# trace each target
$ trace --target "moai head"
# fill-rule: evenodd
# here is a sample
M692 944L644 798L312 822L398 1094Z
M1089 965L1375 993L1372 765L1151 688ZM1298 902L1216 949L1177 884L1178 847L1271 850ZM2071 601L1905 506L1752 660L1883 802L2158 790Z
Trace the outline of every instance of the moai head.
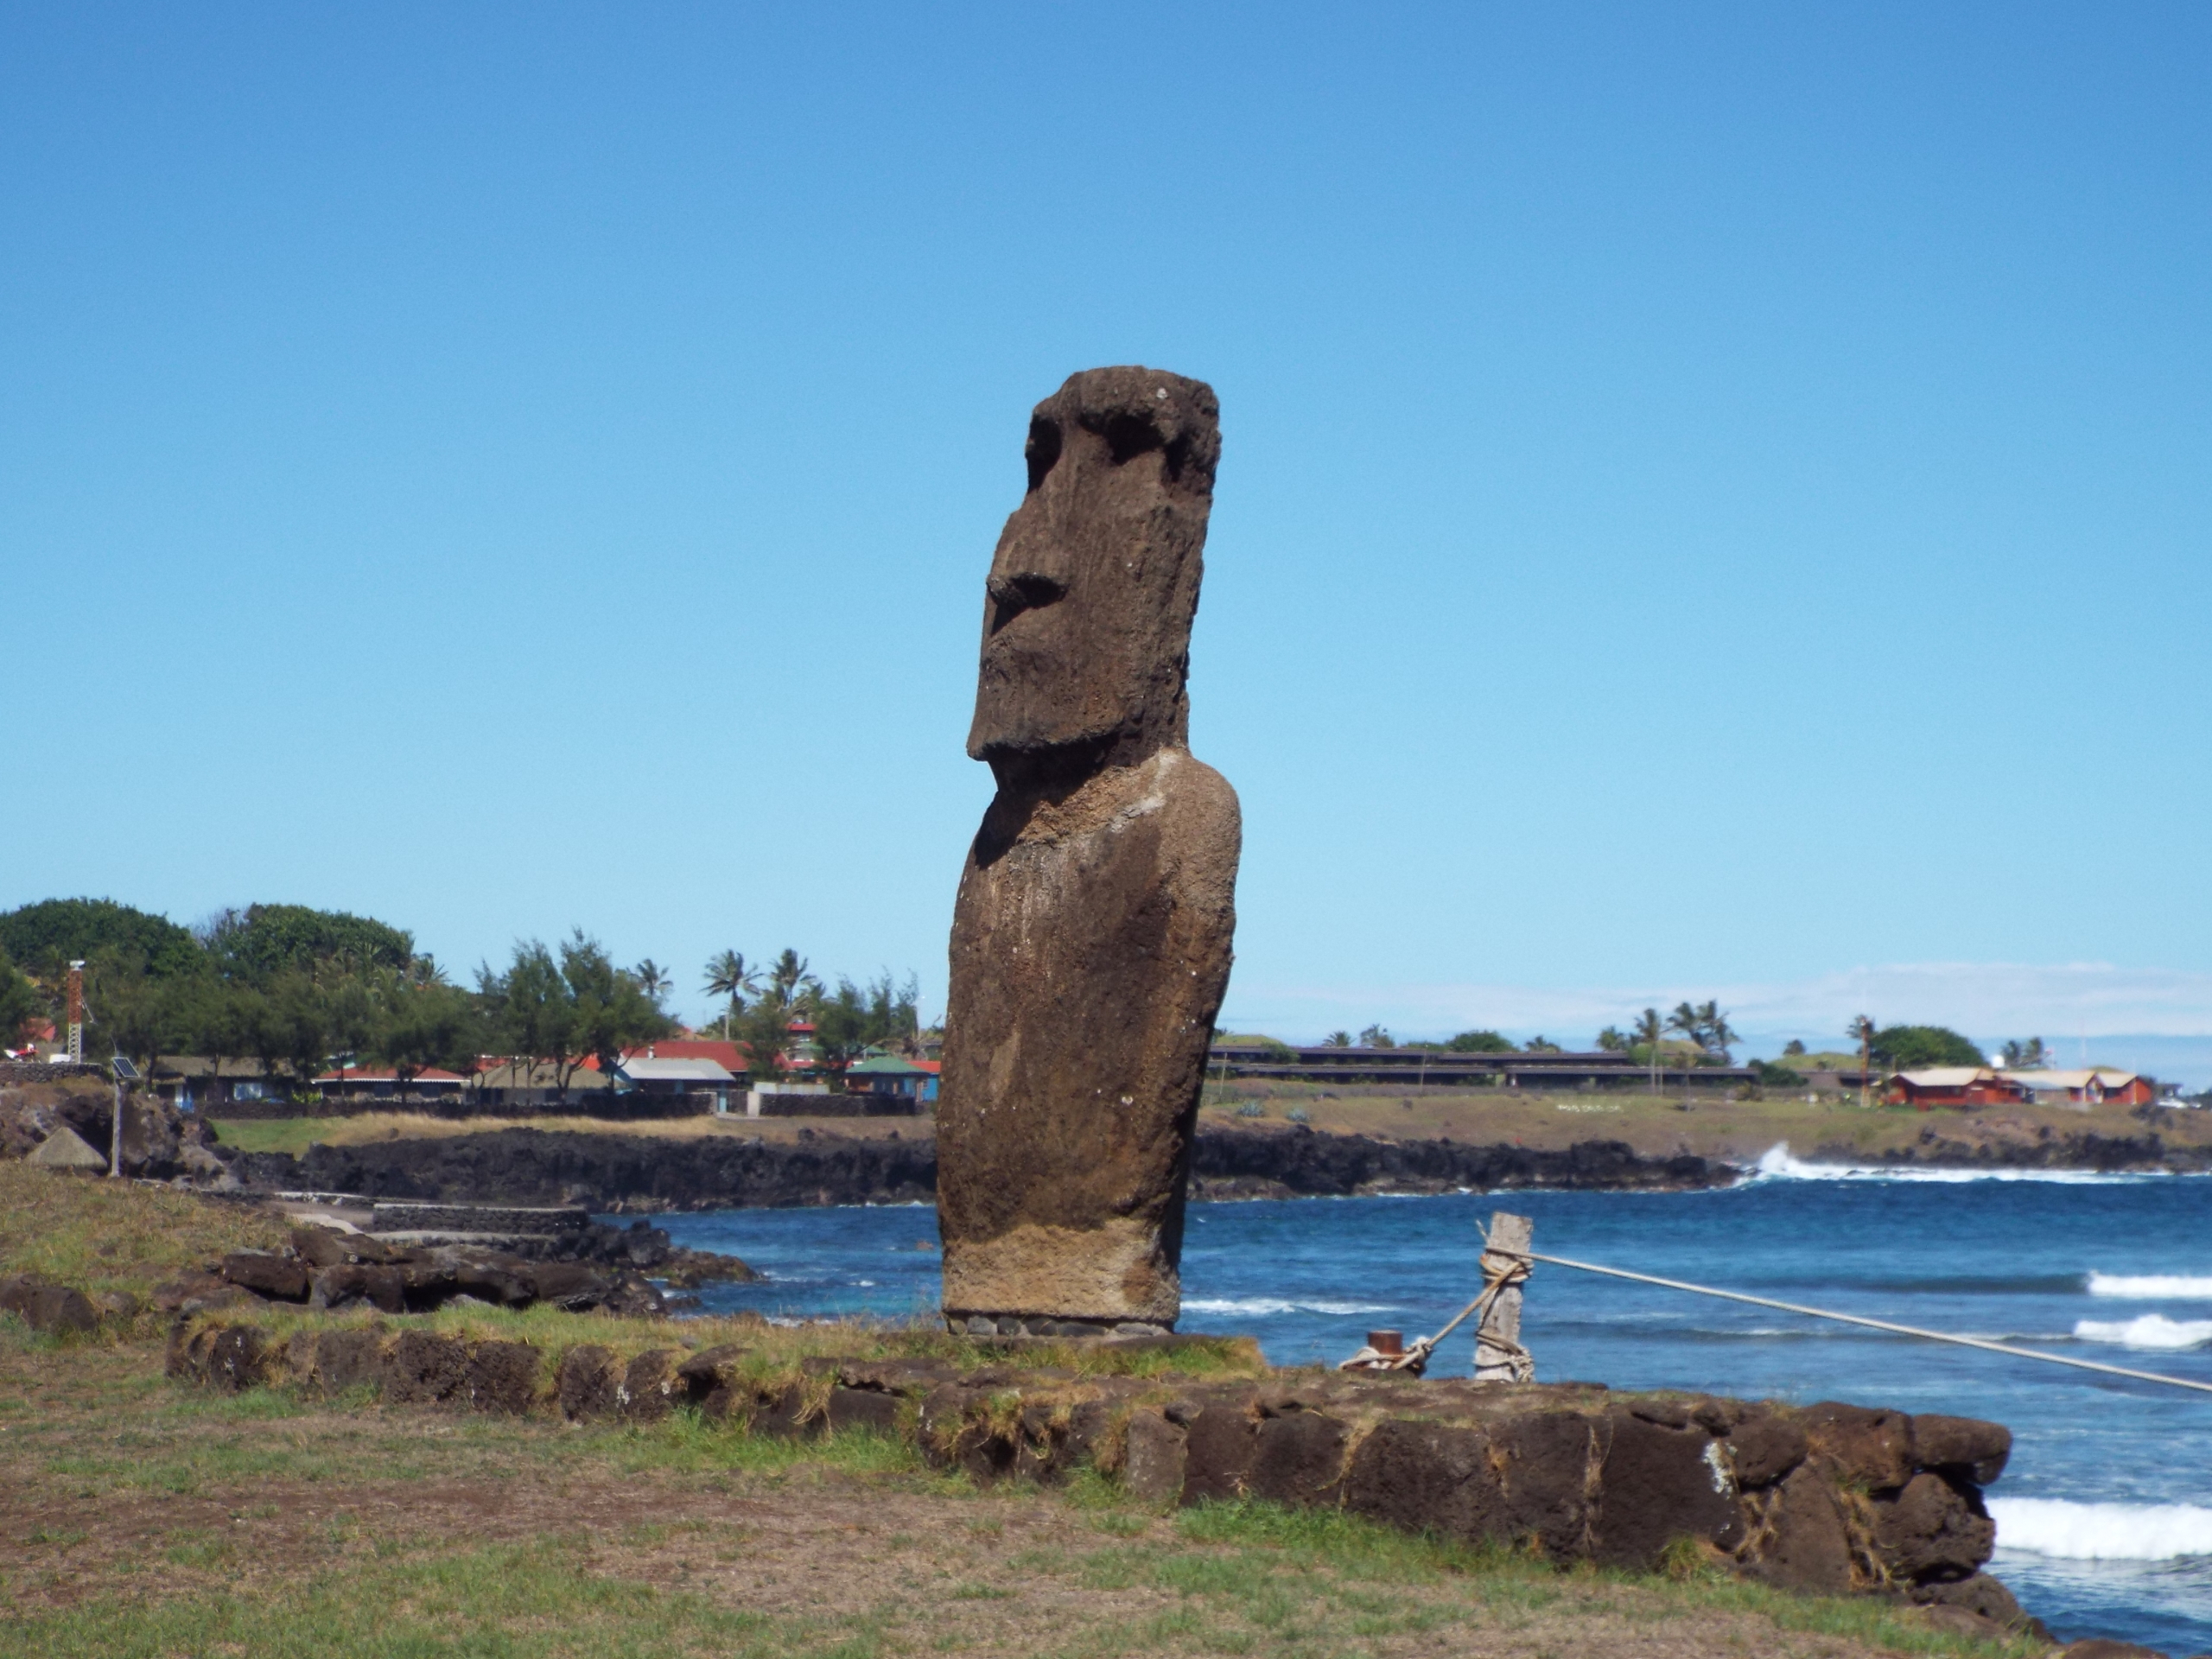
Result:
M1026 449L1028 491L1001 536L988 579L976 712L967 747L970 757L989 762L1000 784L1084 776L1106 765L1130 765L1162 747L1187 741L1186 662L1219 444L1217 399L1205 383L1128 365L1078 372L1033 410Z

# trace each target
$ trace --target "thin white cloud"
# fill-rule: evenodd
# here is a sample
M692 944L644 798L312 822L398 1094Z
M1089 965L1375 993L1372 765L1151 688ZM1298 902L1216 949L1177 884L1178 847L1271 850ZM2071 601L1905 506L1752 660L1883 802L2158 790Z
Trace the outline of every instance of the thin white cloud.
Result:
M1805 980L1777 982L1688 982L1603 988L1549 988L1507 985L1232 986L1224 1024L1237 1029L1275 1030L1294 1038L1377 1021L1403 1035L1420 1036L1478 1027L1521 1033L1541 1031L1560 1041L1586 1041L1606 1024L1623 1024L1646 1006L1667 1009L1681 1001L1716 998L1745 1034L1833 1035L1840 1046L1846 1023L1861 1012L1882 1022L1939 1023L1980 1037L2042 1035L2053 1039L2134 1033L2212 1037L2212 973L2126 968L2096 963L2059 964L1932 963L1866 966Z

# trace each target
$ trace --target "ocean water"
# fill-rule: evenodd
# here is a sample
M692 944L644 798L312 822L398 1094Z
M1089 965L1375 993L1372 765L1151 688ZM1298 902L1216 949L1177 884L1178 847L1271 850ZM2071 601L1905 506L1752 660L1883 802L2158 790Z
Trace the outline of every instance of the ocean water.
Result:
M1479 1224L1498 1207L1534 1217L1535 1249L1613 1266L2212 1382L2212 1179L1896 1173L1805 1165L1777 1148L1743 1185L1697 1194L1527 1192L1192 1205L1186 1239L1183 1329L1255 1335L1275 1363L1333 1362L1357 1351L1370 1326L1433 1332L1475 1293ZM1623 1389L1668 1387L1806 1402L1829 1398L1997 1419L2016 1434L2011 1466L1988 1493L1999 1530L1994 1571L2062 1637L2111 1635L2184 1654L2212 1649L2212 1396L1880 1333L1540 1265L1527 1291L1522 1332L1542 1379L1590 1379ZM768 1275L763 1284L710 1287L709 1311L751 1308L772 1316L931 1314L939 1294L933 1210L911 1207L704 1211L665 1220L679 1243L735 1252ZM1434 1371L1464 1376L1472 1361L1465 1326L1442 1349Z

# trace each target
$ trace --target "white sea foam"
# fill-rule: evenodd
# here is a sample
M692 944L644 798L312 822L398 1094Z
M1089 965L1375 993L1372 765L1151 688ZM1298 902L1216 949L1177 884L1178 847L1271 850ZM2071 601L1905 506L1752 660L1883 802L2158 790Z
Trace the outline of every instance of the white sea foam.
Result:
M2163 1560L2180 1557L2212 1554L2212 1510L2189 1504L2135 1504L2115 1503L2080 1503L2061 1499L2000 1497L1986 1500L1996 1522L1998 1548L2072 1559Z
M2159 1299L2186 1300L2212 1299L2212 1276L2156 1274L2149 1275L2110 1274L2093 1270L2088 1274L2087 1289L2090 1294L2114 1298L2143 1300Z
M1778 1143L1764 1154L1745 1179L1865 1180L1952 1184L1981 1180L2022 1181L2084 1185L2121 1184L2157 1178L2156 1173L2105 1173L2080 1170L1995 1167L1936 1167L1880 1164L1822 1164L1800 1160L1790 1154L1787 1143Z
M1306 1313L1340 1316L1384 1313L1398 1311L1390 1306L1335 1301L1295 1301L1270 1298L1257 1297L1232 1299L1187 1299L1181 1304L1186 1313L1258 1317Z
M2073 1332L2079 1340L2116 1344L2135 1349L2174 1351L2193 1349L2212 1342L2212 1320L2174 1321L2159 1313L2147 1313L2128 1321L2077 1321Z

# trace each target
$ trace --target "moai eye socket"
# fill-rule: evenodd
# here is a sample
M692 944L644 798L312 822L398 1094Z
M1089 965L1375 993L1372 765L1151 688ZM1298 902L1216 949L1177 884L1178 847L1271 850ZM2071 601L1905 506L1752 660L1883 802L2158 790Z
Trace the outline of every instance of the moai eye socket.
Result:
M1062 448L1062 435L1058 423L1046 418L1033 416L1025 448L1025 457L1027 467L1027 489L1033 493L1058 460Z
M989 632L995 633L1024 611L1043 608L1065 596L1065 585L1051 577L1033 571L1006 576L994 576L987 582L987 594L994 604Z

